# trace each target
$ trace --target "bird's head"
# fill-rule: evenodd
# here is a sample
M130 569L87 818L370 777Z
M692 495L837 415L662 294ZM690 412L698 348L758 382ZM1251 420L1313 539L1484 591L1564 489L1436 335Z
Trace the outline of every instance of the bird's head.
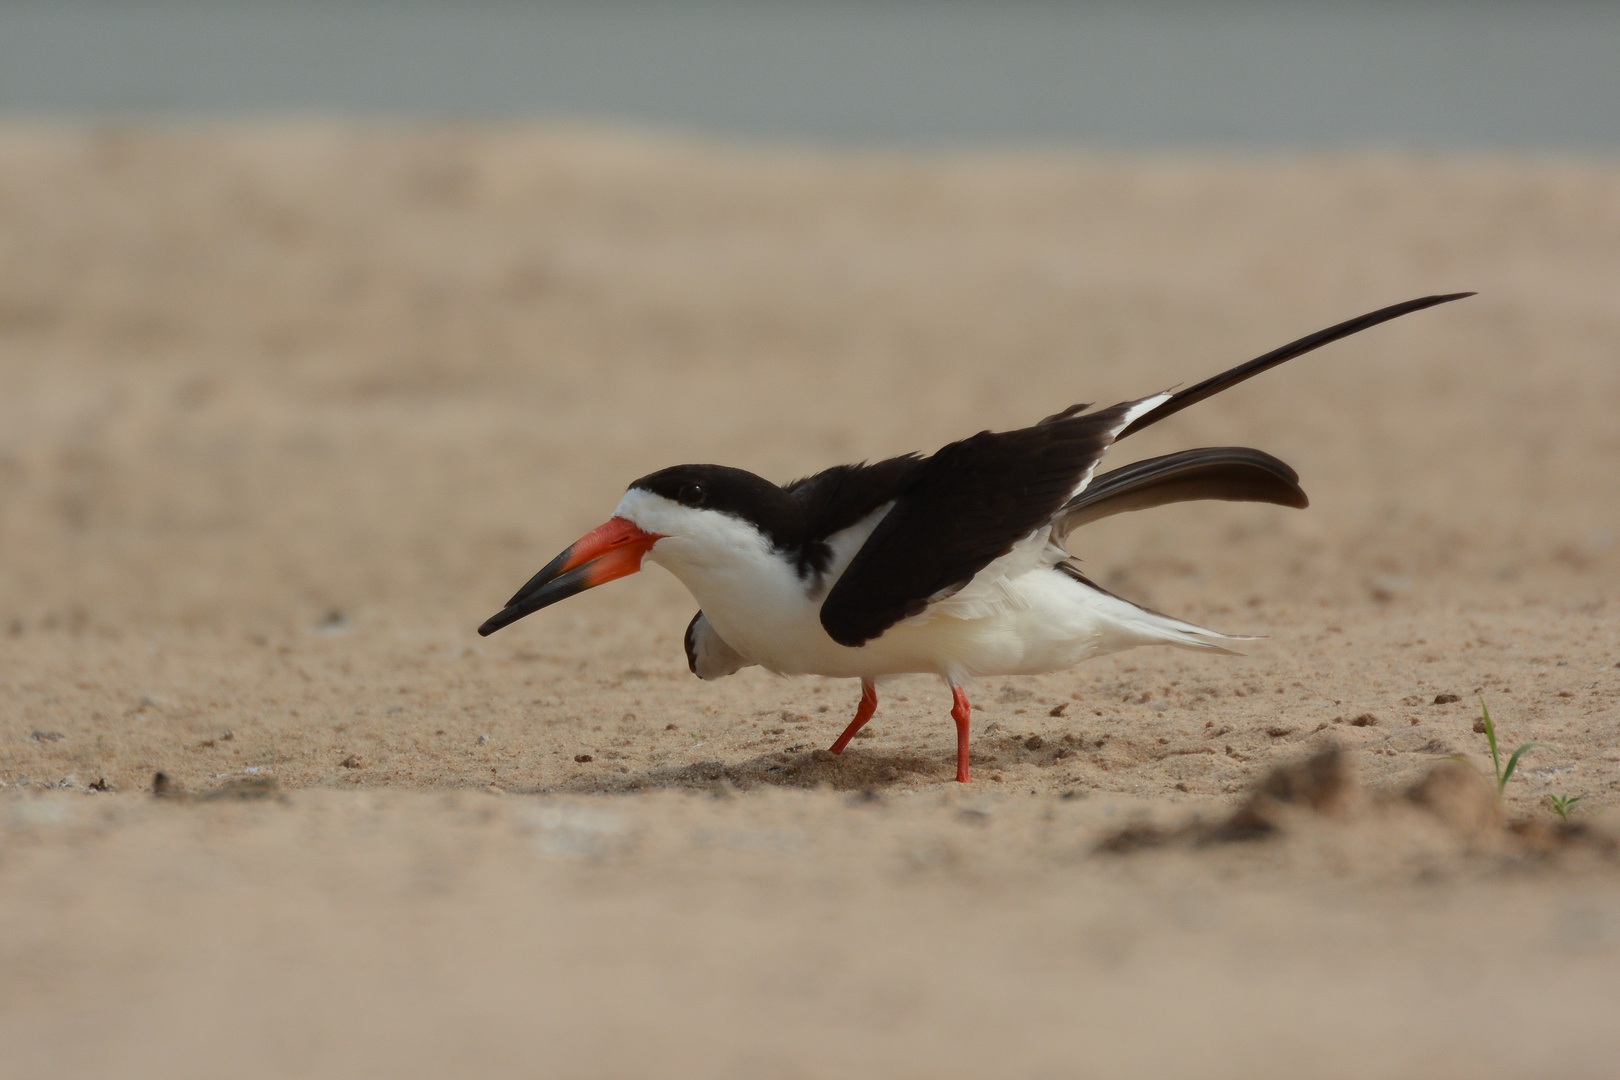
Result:
M611 518L560 553L517 592L500 611L478 629L483 637L529 614L591 588L640 571L644 557L665 566L690 586L695 577L719 571L752 555L786 547L796 523L797 505L780 487L748 471L716 465L679 465L656 472L631 483Z

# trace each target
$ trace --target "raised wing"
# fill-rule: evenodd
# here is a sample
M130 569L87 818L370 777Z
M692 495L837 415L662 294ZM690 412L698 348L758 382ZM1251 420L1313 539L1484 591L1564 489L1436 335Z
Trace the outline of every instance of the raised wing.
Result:
M921 613L929 603L965 586L977 573L1049 521L1054 513L1086 486L1099 459L1121 430L1140 414L1164 401L1167 394L1086 414L1061 413L1029 428L1000 433L984 432L945 447L918 465L888 512L830 590L819 613L823 628L838 643L854 648L878 636L896 622Z
M1141 461L1100 475L1059 511L1053 522L1053 539L1060 543L1078 527L1115 514L1185 501L1208 500L1264 502L1299 508L1309 505L1295 471L1271 454L1245 447L1213 447L1193 449Z
M1418 298L1383 308L1311 334L1212 377L1200 383L1171 394L1159 405L1137 417L1117 437L1123 438L1186 408L1280 364L1333 342L1410 313L1476 295L1472 291Z

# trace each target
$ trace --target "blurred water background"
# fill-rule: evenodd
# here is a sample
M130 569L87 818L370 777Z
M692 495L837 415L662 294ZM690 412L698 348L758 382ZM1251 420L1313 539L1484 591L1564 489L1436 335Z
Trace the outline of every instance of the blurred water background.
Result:
M1341 0L1149 0L1079 3L1045 0L91 0L0 0L0 119L104 122L303 117L583 122L765 141L923 148L1076 146L1141 149L1393 148L1480 151L1611 152L1620 146L1620 4L1598 0Z

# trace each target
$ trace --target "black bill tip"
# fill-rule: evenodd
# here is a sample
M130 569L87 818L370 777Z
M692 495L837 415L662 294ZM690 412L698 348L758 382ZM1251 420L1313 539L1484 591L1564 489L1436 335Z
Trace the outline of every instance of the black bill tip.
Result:
M540 573L499 612L484 622L478 629L479 636L486 637L498 630L530 614L591 588L593 584L590 564L584 564L554 576L550 567ZM563 556L559 556L558 562L562 562Z

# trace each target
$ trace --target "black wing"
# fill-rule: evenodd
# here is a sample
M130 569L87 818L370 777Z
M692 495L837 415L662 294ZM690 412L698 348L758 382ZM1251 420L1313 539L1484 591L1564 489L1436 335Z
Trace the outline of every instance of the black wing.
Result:
M1473 291L1419 298L1383 308L1314 333L1171 395L1168 400L1137 418L1118 435L1120 439L1271 368L1330 343L1409 313L1472 296Z
M821 623L835 641L854 648L878 636L897 621L921 612L930 600L964 586L980 570L1058 512L1111 443L1292 358L1397 317L1475 294L1468 292L1419 298L1384 308L1314 333L1181 391L1118 428L1131 403L1081 416L1078 405L1027 429L1000 434L987 432L948 446L916 467L887 515L829 593L821 609Z
M888 512L828 594L819 617L830 637L853 648L877 637L898 621L921 612L932 599L964 586L983 568L1047 522L1073 496L1113 440L1137 402L1083 415L1061 413L1031 428L1001 433L985 432L949 445L916 466Z
M1054 521L1054 538L1060 541L1077 527L1116 514L1184 501L1205 500L1265 502L1297 508L1308 506L1308 498L1298 482L1297 473L1282 461L1260 450L1240 447L1215 447L1194 449L1140 461L1096 477L1086 488L1059 511Z

